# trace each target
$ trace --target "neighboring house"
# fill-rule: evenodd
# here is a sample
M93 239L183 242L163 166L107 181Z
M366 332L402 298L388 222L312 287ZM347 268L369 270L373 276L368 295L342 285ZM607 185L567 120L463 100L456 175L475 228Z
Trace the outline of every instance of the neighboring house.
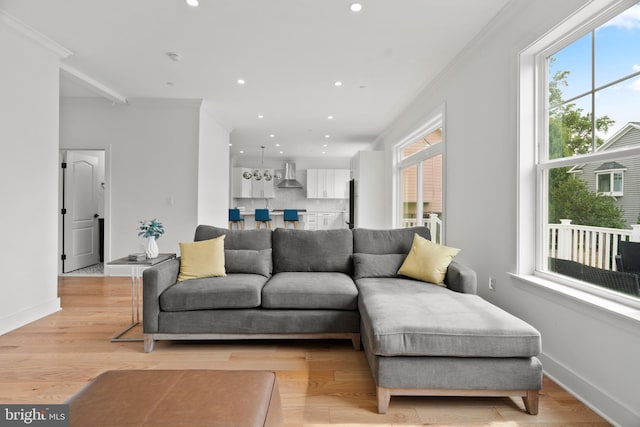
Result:
M575 174L587 183L589 190L613 197L617 206L622 209L624 213L623 218L628 225L637 224L640 213L640 157L627 159L622 162L611 161L600 163L583 164L572 168L567 172ZM629 122L595 151L619 149L625 147L640 145L640 122Z

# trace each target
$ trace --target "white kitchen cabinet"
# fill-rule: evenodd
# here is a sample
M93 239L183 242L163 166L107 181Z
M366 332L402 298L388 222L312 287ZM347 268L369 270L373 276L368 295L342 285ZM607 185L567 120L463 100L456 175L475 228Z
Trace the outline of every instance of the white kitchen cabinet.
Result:
M232 187L232 198L252 198L252 179L245 179L242 175L246 172L250 173L253 171L248 168L233 168Z
M348 169L335 169L334 172L334 194L336 199L349 199L349 183L351 176L351 171Z
M264 177L260 180L256 180L253 176L253 169L249 168L233 168L232 191L232 198L271 198L275 197L274 190L274 181L273 177L270 181L265 180ZM249 173L251 177L250 179L244 178L244 173ZM267 169L273 176L274 171L270 169ZM263 169L259 169L262 173L266 170Z
M318 221L317 223L318 216L316 213L312 213L308 212L304 215L304 228L307 230L317 230L318 228Z
M318 172L318 193L320 198L331 199L336 198L335 191L335 183L334 170L328 169L320 169Z
M337 215L334 213L319 213L317 214L318 218L317 222L318 224L317 228L320 230L324 230L331 229L331 225L334 221L334 219L333 218Z
M307 169L307 198L328 199L344 199L348 198L348 183L350 175L350 170L346 169Z
M306 188L307 198L313 199L318 198L318 169L307 169L307 179Z
M308 212L305 216L305 229L312 230L324 230L346 228L344 213L340 212Z
M275 198L274 185L274 178L267 181L263 175L262 179L258 180L254 178L251 179L251 193L253 198ZM273 177L274 171L270 169L266 169ZM260 169L261 174L266 170Z

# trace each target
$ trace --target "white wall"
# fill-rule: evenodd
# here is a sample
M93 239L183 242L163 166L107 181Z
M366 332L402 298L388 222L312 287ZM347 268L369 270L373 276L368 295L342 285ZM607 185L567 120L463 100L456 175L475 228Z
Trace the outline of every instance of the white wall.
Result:
M138 221L157 218L163 222L166 231L158 243L161 252L179 252L178 242L192 240L198 217L198 172L200 101L176 100L152 100L134 99L127 105L113 105L104 99L78 98L66 98L61 101L60 124L60 147L72 149L89 148L107 149L107 183L111 197L105 223L105 240L111 244L104 249L106 261L124 256L130 253L143 251L145 240L137 236Z
M475 269L478 275L479 291L482 296L531 323L541 331L543 339L542 361L545 371L610 420L621 425L640 425L640 395L637 391L640 380L640 325L635 322L517 281L507 273L515 271L517 243L517 99L518 53L588 1L581 0L563 1L541 0L536 2L512 1L486 30L429 86L422 92L385 133L378 146L387 150L386 196L392 201L391 170L391 147L417 127L438 106L445 103L447 140L446 153L446 243L463 249L458 258ZM488 276L496 278L497 292L488 292ZM392 210L389 202L387 225L391 226Z
M59 62L59 54L43 46L7 25L6 17L0 16L0 55L3 59L0 68L0 141L3 157L0 173L0 198L2 205L0 212L0 238L2 242L0 253L0 270L3 274L0 289L0 334L4 333L58 310L60 303L57 293L57 198Z
M385 151L360 151L354 157L352 161L353 176L356 182L355 213L355 226L359 228L391 228L387 221L387 211L391 208L390 198L381 197L380 193L380 189L385 187L385 181L387 178L384 173L385 157Z
M197 224L203 224L214 225L220 227L227 227L228 221L229 179L230 175L229 156L229 132L218 123L208 109L206 100L200 112L199 148L198 157L198 173Z

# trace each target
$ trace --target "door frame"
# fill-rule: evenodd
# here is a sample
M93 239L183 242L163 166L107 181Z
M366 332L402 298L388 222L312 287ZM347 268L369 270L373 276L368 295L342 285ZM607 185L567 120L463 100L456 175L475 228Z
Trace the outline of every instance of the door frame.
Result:
M104 148L86 147L73 148L75 147L59 147L58 168L58 249L57 253L58 271L58 275L63 274L61 254L63 253L63 218L61 211L63 204L63 198L62 171L61 164L63 160L63 154L68 151L104 151L104 181L105 185L104 198L104 257L105 265L111 258L111 185L112 180L111 171L111 145ZM104 274L107 272L105 267Z

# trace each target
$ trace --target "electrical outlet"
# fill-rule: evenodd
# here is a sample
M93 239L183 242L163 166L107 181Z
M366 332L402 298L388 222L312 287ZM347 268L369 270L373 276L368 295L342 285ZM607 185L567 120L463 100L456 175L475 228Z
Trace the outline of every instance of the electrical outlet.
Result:
M490 276L489 279L489 290L492 291L496 291L496 283L494 278Z

